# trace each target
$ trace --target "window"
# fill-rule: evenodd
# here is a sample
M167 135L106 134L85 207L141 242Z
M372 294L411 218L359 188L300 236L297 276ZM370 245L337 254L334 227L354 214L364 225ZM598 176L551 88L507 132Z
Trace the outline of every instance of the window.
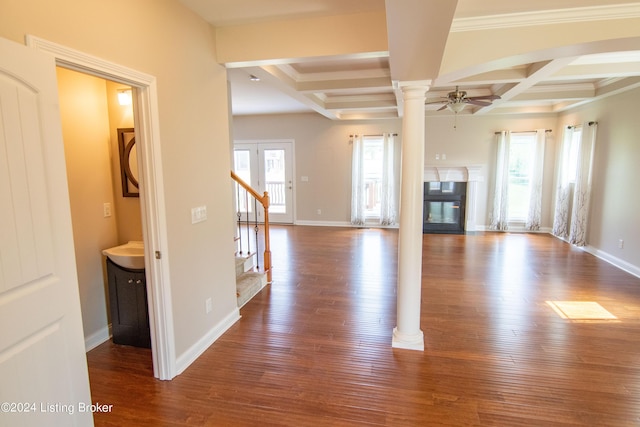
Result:
M523 132L515 133L504 131L496 133L497 137L496 175L493 206L490 225L491 230L507 230L510 223L516 223L523 224L526 230L535 231L540 230L544 160L544 154L547 130L539 129L534 132Z
M365 192L365 199L364 212L366 218L379 217L380 213L381 187L383 168L383 146L381 137L366 137L363 139L364 155L363 168Z
M355 225L364 225L366 221L375 219L382 225L391 225L395 223L396 217L396 199L395 192L396 174L394 157L395 145L395 135L387 134L376 136L352 136L353 151L352 168L352 184L351 223Z
M512 133L511 138L509 152L508 183L508 209L507 207L509 221L524 222L528 214L531 191L532 161L535 157L535 153L536 133Z
M571 140L568 149L568 154L565 158L566 165L562 168L566 171L566 182L575 183L576 178L577 174L578 163L580 142L582 137L582 129L579 127L575 127L571 136Z

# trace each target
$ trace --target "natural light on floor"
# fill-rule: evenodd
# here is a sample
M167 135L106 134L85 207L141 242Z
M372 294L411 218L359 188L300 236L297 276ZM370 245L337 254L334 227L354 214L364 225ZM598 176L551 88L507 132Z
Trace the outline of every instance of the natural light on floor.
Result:
M591 301L545 301L561 318L576 321L614 321L618 319L598 303Z

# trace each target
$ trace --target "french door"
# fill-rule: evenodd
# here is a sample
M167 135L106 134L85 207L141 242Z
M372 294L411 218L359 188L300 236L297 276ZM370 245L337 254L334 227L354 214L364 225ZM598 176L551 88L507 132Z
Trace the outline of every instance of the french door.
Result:
M261 194L267 190L270 199L269 216L270 221L274 223L293 223L293 147L291 142L259 142L255 143L234 143L234 172L252 187ZM236 207L242 219L246 219L247 212L251 218L255 209L252 198L247 199L241 192L236 192ZM262 210L258 209L258 221L264 221Z

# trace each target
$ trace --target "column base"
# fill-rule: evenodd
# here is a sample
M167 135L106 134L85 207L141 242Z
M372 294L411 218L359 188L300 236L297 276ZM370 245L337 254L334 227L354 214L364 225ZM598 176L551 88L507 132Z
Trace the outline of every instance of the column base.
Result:
M393 329L392 346L394 348L399 348L413 350L424 351L424 336L422 331L420 329L419 333L413 334L405 334L398 332L397 327Z

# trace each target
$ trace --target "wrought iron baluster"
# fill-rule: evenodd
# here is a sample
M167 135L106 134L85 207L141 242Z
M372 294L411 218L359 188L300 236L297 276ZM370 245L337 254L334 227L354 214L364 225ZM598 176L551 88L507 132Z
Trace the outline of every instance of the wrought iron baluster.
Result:
M236 183L236 196L237 218L237 232L236 230L238 240L239 254L242 255L243 253L242 239L241 220L242 212L241 214L240 191L240 185Z
M249 207L249 195L248 191L245 190L245 199L246 219L245 223L247 239L247 255L251 255L250 227L250 223L248 207Z
M259 258L258 251L259 253L258 234L259 230L258 221L258 208L257 199L254 198L254 209L255 213L254 218L255 219L254 224L255 235L256 261L256 267L259 271L260 266L259 263Z

